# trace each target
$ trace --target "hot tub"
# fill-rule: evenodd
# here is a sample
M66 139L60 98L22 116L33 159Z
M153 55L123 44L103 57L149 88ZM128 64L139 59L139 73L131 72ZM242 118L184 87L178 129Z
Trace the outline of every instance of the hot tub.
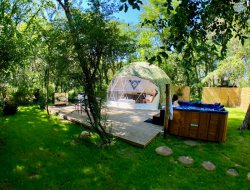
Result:
M198 139L205 140L223 142L226 140L227 122L228 115L228 111L225 110L223 105L217 104L204 104L197 102L185 102L179 101L179 106L173 108L174 115L173 120L169 120L169 124L168 131L170 134Z

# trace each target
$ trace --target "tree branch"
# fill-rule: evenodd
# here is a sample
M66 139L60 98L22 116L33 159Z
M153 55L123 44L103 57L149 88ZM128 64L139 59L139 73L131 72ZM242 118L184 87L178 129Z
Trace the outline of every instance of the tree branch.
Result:
M57 0L57 2L61 5L64 10L65 10L66 1L66 0L64 2L65 4L63 4L61 0Z

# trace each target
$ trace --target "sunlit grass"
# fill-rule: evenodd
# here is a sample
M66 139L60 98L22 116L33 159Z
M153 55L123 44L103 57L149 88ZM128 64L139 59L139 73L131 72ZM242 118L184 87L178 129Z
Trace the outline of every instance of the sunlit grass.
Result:
M241 133L237 130L245 116L245 112L232 108L228 108L229 112L227 139L226 143L217 143L200 141L198 146L191 147L182 143L185 139L169 135L165 141L161 135L145 149L137 148L118 140L114 146L107 147L104 149L97 147L92 141L88 142L78 139L82 129L75 124L60 122L60 119L54 116L47 117L46 112L40 110L35 107L21 107L15 116L5 117L0 117L0 189L92 189L141 189L145 190L154 189L201 189L234 189L249 190L250 184L246 178L247 173L250 172L250 134L249 130ZM170 157L161 157L155 153L155 148L163 145L170 146L174 152ZM178 157L184 155L191 156L194 160L193 165L187 167L178 162ZM200 166L206 159L216 164L216 170L211 172L206 171ZM226 172L228 168L236 168L240 175L236 177L227 176ZM93 139L98 139L95 134Z

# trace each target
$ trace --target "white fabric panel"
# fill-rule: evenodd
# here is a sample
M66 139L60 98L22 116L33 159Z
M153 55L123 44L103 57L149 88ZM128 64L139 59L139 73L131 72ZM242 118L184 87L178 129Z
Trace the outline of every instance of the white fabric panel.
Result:
M148 80L142 79L138 77L134 76L120 76L113 79L109 88L109 90L108 105L118 107L127 108L138 109L142 109L157 110L158 108L159 103L160 99L160 92L158 87L150 81ZM148 97L155 96L153 100L153 102L149 103L150 102L144 103L136 103L135 100L129 99L128 98L125 94L137 94L139 93L142 97L142 93L146 93ZM136 86L134 90L129 80L134 81L132 80L140 81L137 86ZM158 91L158 93L156 96L156 91Z
M169 119L172 120L173 120L173 111L172 100L170 96L169 101Z
M122 76L120 77L116 77L111 84L110 91L117 91L134 92L143 92L154 95L155 93L155 89L157 88L155 84L154 84L148 80L142 79L138 77L134 76ZM129 80L134 80L141 81L135 89L133 89Z

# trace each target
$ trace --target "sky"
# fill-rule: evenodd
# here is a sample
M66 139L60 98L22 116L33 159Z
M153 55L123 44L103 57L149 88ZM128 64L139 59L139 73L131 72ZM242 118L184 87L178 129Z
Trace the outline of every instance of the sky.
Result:
M123 21L130 24L134 25L138 23L139 23L139 18L140 20L139 14L140 16L140 11L136 9L132 9L131 6L126 13L123 11L120 12L113 15L116 17L121 21Z
M121 11L111 16L115 16L113 17L118 18L118 20L123 21L132 25L138 24L140 19L139 17L140 13L142 10L133 9L131 8L133 7L129 6L128 10L125 14L124 9ZM84 1L83 3L83 7L88 7L88 1ZM143 3L148 2L145 0L143 0ZM139 7L142 9L142 6Z

